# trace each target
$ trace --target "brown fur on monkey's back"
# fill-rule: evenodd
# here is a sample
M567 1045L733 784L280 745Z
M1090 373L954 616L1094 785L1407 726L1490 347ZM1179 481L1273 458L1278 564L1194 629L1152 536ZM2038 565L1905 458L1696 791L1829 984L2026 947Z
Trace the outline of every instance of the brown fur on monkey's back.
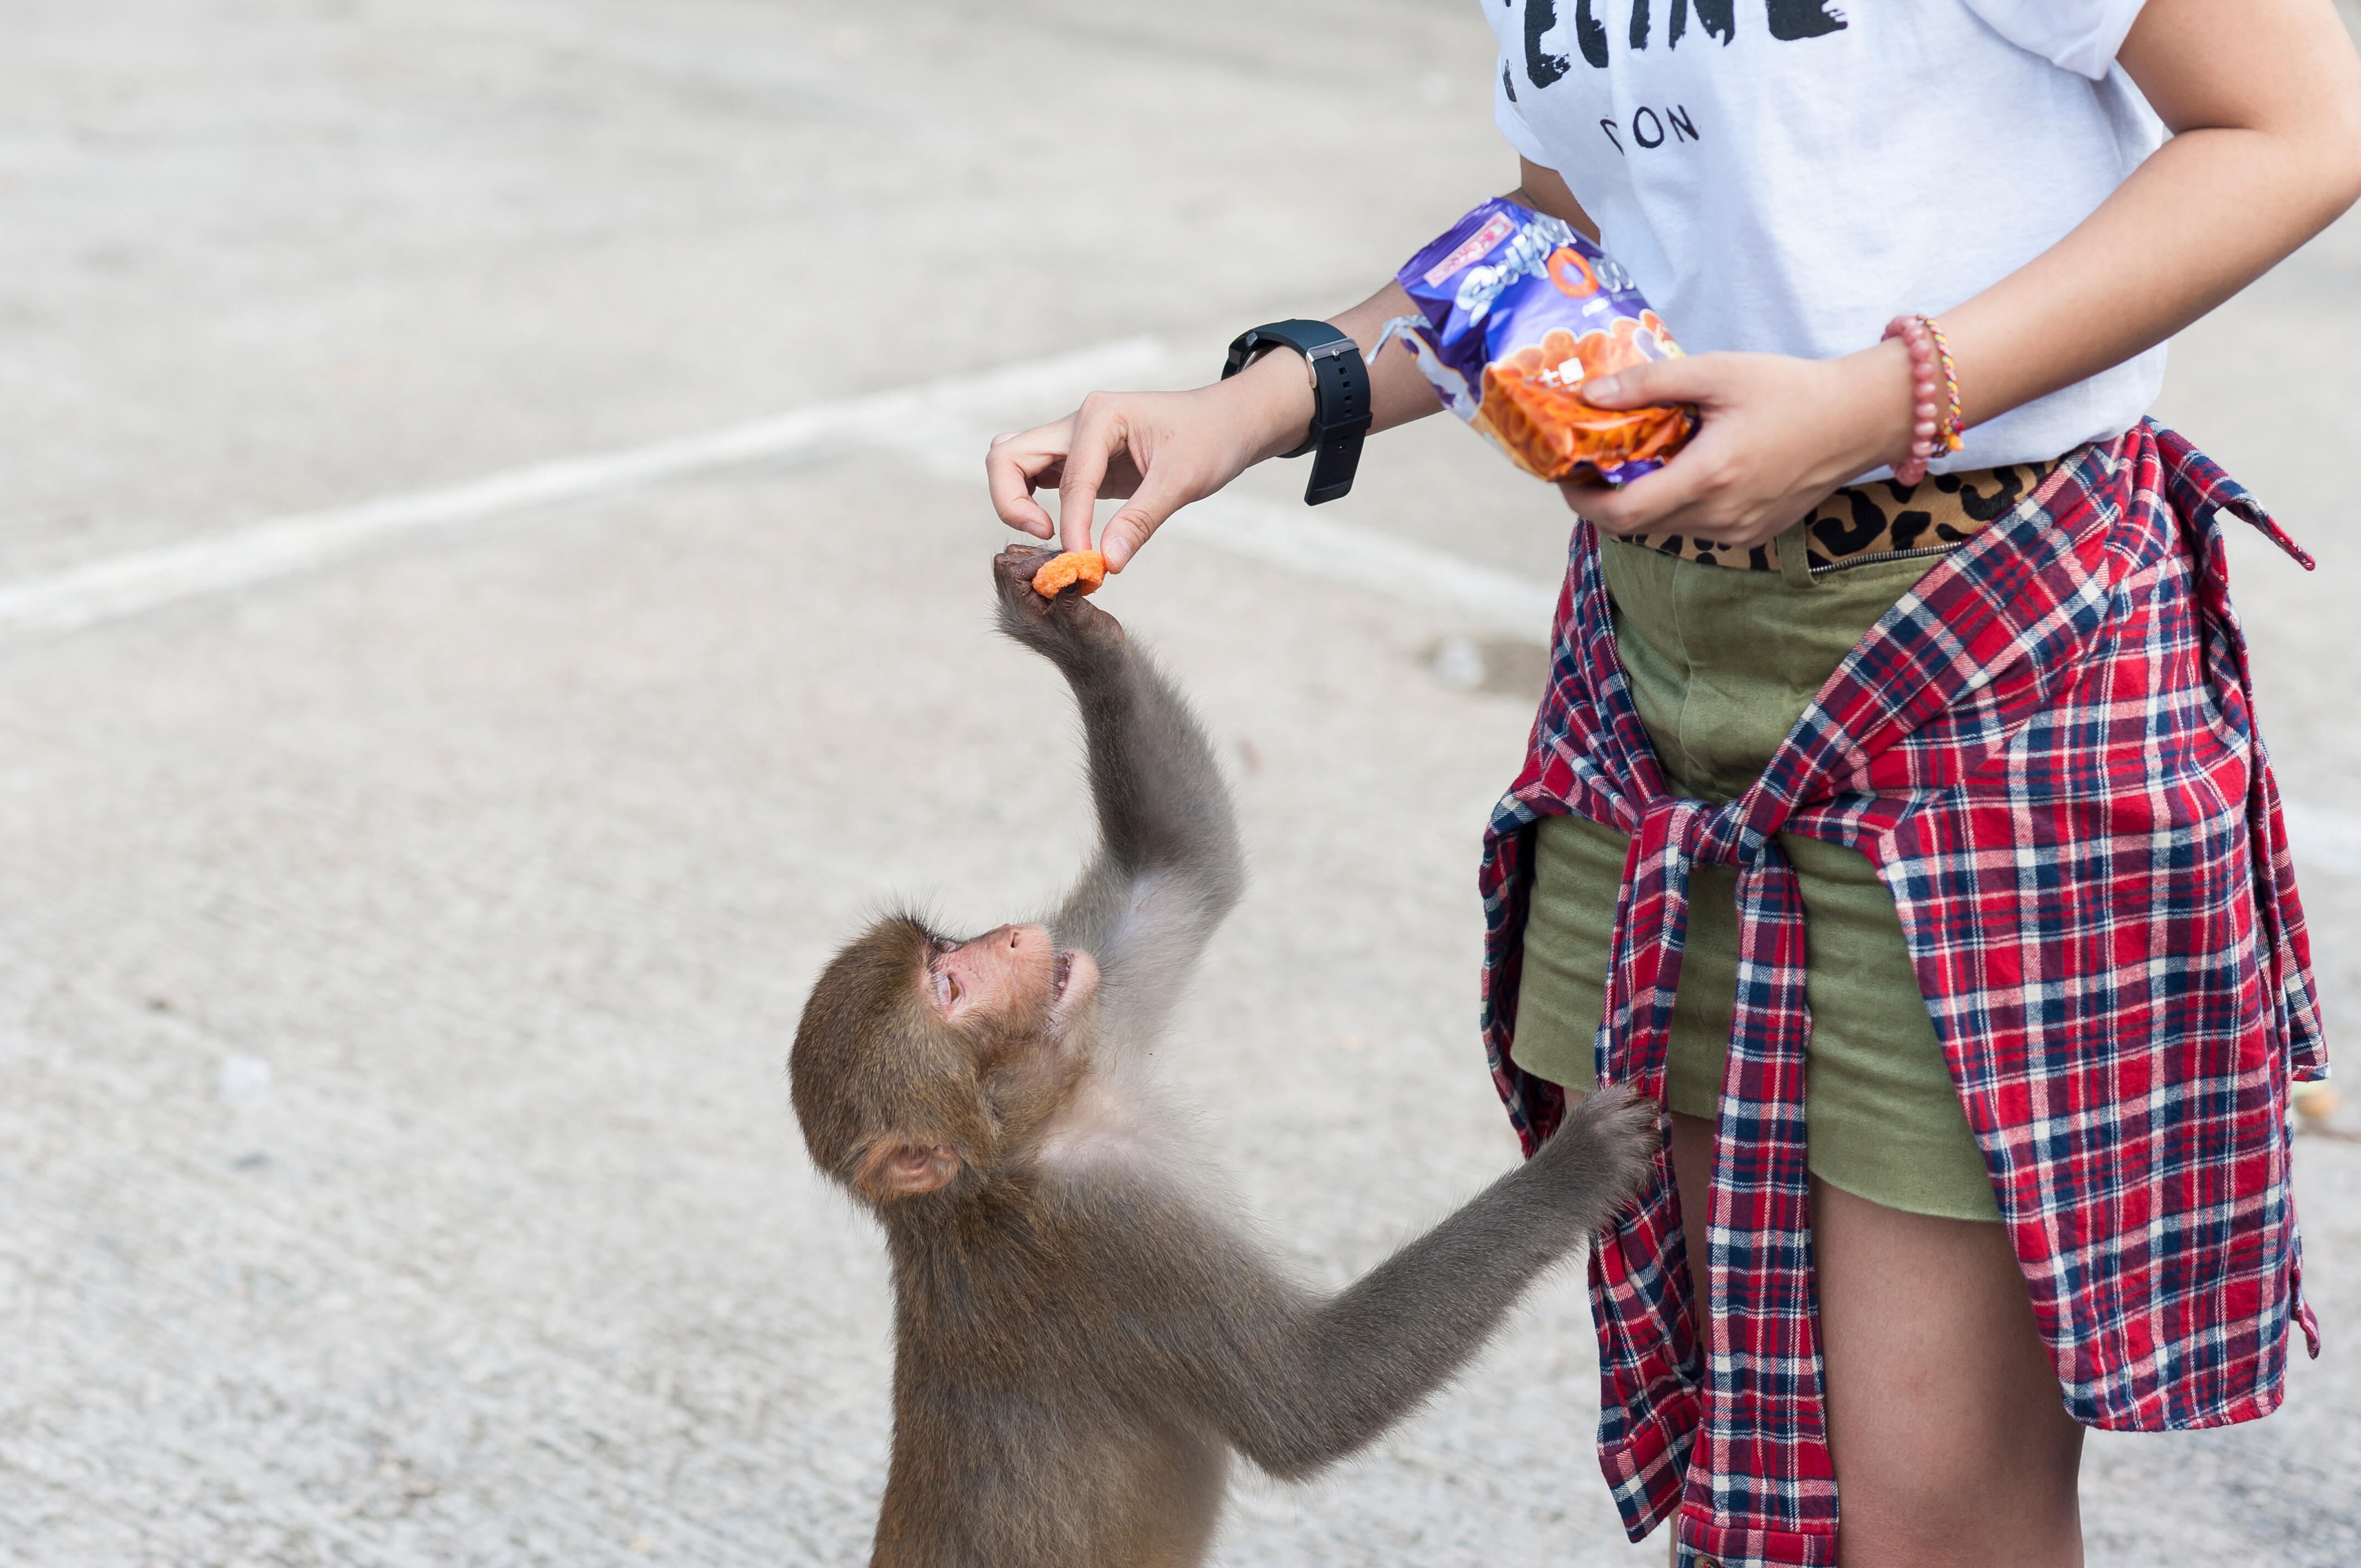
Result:
M877 1533L873 1568L950 1568L950 1564L1190 1564L1202 1561L1218 1519L1229 1458L1224 1438L1188 1417L1188 1388L1115 1352L1126 1324L1153 1320L1196 1279L1217 1276L1233 1244L1197 1210L1145 1182L1116 1176L1073 1179L1034 1172L889 1230L897 1301L893 1457Z

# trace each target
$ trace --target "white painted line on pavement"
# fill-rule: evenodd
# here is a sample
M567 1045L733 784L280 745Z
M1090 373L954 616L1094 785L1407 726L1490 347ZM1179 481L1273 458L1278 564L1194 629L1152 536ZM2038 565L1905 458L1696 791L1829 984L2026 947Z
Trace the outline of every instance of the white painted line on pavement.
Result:
M1410 541L1335 521L1308 509L1283 507L1251 498L1215 495L1175 514L1159 534L1209 544L1326 580L1381 594L1474 623L1494 633L1538 643L1547 642L1560 586L1531 580Z
M267 521L226 533L104 559L0 587L0 640L57 634L137 614L176 602L315 567L393 536L456 527L523 510L609 496L661 481L732 467L821 456L843 445L898 442L911 428L1046 402L1070 400L1112 381L1147 379L1166 370L1170 355L1158 339L1139 337L975 375L946 378L649 444L514 468L458 485Z

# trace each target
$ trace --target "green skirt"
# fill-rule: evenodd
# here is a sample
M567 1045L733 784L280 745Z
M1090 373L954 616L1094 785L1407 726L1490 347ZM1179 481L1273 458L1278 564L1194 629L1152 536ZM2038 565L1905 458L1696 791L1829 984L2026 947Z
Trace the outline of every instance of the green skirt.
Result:
M1802 587L1780 574L1704 565L1608 539L1601 548L1621 660L1640 717L1675 791L1717 804L1737 798L1753 783L1819 687L1865 632L1938 561L1921 556L1839 568ZM1778 846L1797 870L1806 914L1811 1025L1806 1079L1810 1170L1834 1187L1901 1211L1968 1220L2000 1219L1982 1156L1971 1135L1916 979L1891 896L1864 856L1845 847L1784 833ZM1524 1071L1579 1091L1594 1087L1593 1040L1600 1020L1627 837L1575 817L1558 817L1539 824L1512 1058ZM1674 1111L1711 1119L1716 1114L1733 1012L1737 973L1736 870L1701 864L1692 871L1688 927L1670 1038L1667 1097Z

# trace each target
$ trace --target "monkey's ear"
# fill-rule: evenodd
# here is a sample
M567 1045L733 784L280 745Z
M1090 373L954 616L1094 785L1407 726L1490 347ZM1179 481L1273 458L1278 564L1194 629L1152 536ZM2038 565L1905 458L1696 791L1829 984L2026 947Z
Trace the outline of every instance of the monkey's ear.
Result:
M921 1145L889 1138L873 1146L862 1158L852 1179L855 1189L873 1202L935 1192L949 1185L960 1174L963 1164L957 1153L947 1145Z

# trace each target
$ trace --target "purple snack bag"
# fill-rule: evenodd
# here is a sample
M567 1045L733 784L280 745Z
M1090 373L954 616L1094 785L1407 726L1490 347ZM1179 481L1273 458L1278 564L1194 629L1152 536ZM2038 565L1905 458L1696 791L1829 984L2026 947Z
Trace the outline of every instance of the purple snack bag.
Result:
M1519 466L1541 477L1620 485L1653 471L1695 432L1695 410L1675 404L1616 411L1596 409L1579 396L1583 380L1624 367L1681 355L1678 345L1620 265L1563 221L1496 198L1478 206L1405 264L1396 277L1423 313L1389 322L1385 337L1400 337L1447 408L1499 446Z

